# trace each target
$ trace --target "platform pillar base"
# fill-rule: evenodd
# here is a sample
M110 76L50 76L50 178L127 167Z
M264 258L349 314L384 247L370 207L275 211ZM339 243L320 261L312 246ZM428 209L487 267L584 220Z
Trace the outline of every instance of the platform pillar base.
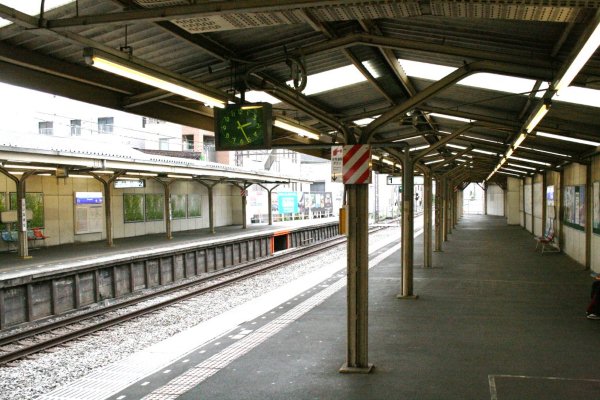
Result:
M399 294L395 297L397 297L397 299L412 300L416 300L420 297L417 295L405 295Z
M373 371L374 365L370 363L365 367L349 367L345 362L341 367L339 371L340 373L351 374L368 374Z

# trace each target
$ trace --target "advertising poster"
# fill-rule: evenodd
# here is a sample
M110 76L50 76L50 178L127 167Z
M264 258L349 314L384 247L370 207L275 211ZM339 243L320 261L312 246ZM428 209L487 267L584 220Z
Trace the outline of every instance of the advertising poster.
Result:
M277 193L278 205L278 214L294 214L298 213L298 194L295 192L281 192Z
M554 206L554 186L552 185L546 187L546 196L547 206Z
M586 211L585 190L585 186L581 185L581 186L565 186L564 213L564 223L568 226L580 230L584 230L586 221Z
M102 192L74 192L74 228L75 234L97 233L102 232L104 219L103 206L103 196Z
M600 181L595 181L593 184L593 232L600 235Z

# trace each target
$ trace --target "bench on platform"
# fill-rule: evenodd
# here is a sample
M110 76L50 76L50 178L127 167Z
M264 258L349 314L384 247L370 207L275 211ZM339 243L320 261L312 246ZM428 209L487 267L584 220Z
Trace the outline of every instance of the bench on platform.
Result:
M542 236L535 237L536 242L536 251L541 244L541 253L548 252L560 252L560 249L557 243L554 242L555 236L554 230L551 227L546 234Z
M7 242L8 250L11 251L11 246L15 248L13 249L16 250L18 241L18 232L13 232L17 234L16 235L9 231L2 231L1 234L1 238L6 244Z

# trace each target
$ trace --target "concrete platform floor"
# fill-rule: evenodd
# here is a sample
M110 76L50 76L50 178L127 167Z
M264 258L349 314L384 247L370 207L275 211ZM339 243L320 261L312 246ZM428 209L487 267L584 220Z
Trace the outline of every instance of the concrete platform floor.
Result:
M399 252L395 253L370 270L369 360L376 366L370 375L345 375L337 371L345 360L346 342L346 290L339 290L321 304L252 350L243 355L179 398L186 399L437 399L482 399L503 400L526 399L600 399L600 371L597 367L600 354L600 321L586 320L585 313L591 282L589 272L563 254L541 254L534 251L535 243L531 235L519 226L507 226L504 218L485 216L465 216L444 245L444 252L434 254L434 269L415 268L415 293L420 296L418 300L397 300L400 283ZM419 239L414 247L418 265L422 253Z

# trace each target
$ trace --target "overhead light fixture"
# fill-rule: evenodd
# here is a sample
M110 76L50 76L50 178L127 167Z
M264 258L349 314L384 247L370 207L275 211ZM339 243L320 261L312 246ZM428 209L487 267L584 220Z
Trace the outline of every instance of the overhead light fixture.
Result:
M378 116L373 116L375 117L369 117L356 120L355 120L352 122L358 126L365 126L374 121Z
M35 165L22 165L6 164L5 163L4 168L17 169L36 170L40 170L55 171L56 167L37 166Z
M385 158L381 159L381 161L385 164L393 166L396 164L394 162L389 160Z
M470 135L461 134L460 136L463 137L476 140L492 143L499 144L503 144L503 142L498 140L494 140L488 139L483 138Z
M511 157L514 151L512 147L510 147L506 153L505 157L507 158L507 159Z
M69 174L69 178L78 178L91 179L94 177L89 175L75 174Z
M159 175L155 173L154 173L136 172L126 172L126 175L133 176L140 176L155 177Z
M437 160L433 160L425 162L423 163L426 165L437 163L444 161L444 159L435 159Z
M512 159L516 160L521 161L532 163L540 165L548 166L552 165L550 163L534 160L526 158L513 156Z
M525 174L528 172L519 170L506 167L502 167L502 170L507 171L511 171L516 173Z
M520 178L521 176L517 174L512 173L503 171L498 171L499 174L503 174L513 176L518 177Z
M167 177L171 178L184 179L191 179L194 177L187 175L183 175L171 174L167 174Z
M446 146L452 148L461 149L463 150L467 148L466 146L459 145L448 143L447 142Z
M430 147L430 145L424 145L415 147L409 149L409 152L411 152L425 149Z
M496 156L497 154L497 153L485 150L478 149L474 149L471 151L483 154Z
M518 148L526 138L526 133L520 133L520 134L517 138L513 144L514 149Z
M111 170L94 170L91 172L98 174L112 174L115 172Z
M511 163L507 163L507 165L515 167L520 168L531 170L536 170L536 168L519 164Z
M551 103L549 100L544 100L536 112L533 117L527 125L526 128L526 132L528 133L532 132L540 121L542 120L549 110Z
M558 135L539 131L537 131L536 136L548 137L549 138L566 141L593 146L600 146L600 142L596 142L588 140L580 139L567 136Z
M319 133L309 128L305 127L300 124L286 119L278 116L273 119L273 125L280 128L297 134L301 136L316 140L319 140L320 136Z
M429 116L446 119L469 123L475 122L475 120L460 117L444 114L439 113L435 113L431 112L433 113L429 113Z
M84 60L89 65L120 76L133 80L188 98L201 102L214 107L224 108L226 101L205 93L200 92L193 84L178 80L169 76L134 63L108 54L93 48L84 48Z
M374 154L372 154L371 157L371 159L376 161L380 160L380 157Z
M573 80L589 59L593 55L600 44L600 22L595 29L565 72L558 80L554 87L557 92L564 88L569 86Z
M521 148L527 150L543 153L548 154L554 155L562 157L571 158L572 156L568 154L561 153L545 150L540 149L531 147L522 146Z

